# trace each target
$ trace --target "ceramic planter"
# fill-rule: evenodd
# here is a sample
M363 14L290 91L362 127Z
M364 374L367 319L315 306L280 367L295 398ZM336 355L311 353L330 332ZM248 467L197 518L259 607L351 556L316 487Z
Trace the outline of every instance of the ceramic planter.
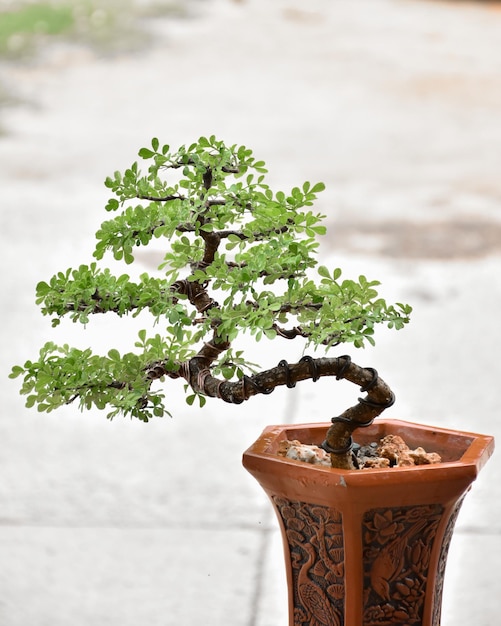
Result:
M493 437L425 426L396 420L379 419L371 426L356 433L356 441L362 444L377 440L388 434L398 434L412 447L421 446L442 456L442 464L371 470L341 470L311 465L277 456L278 443L285 438L319 445L324 438L328 424L283 425L268 427L243 456L244 467L254 476L271 499L279 520L283 539L289 594L289 626L439 626L445 565L454 525L465 494L494 449Z

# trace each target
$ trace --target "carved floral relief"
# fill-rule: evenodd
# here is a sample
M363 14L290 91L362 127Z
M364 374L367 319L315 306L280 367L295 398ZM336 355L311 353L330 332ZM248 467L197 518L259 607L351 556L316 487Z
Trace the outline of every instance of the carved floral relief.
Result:
M430 558L432 546L443 511L443 506L433 505L370 510L363 516L364 596L364 626L416 626L422 624L422 618Z
M418 626L422 624L431 553L444 508L441 504L373 509L364 514L362 522L363 573L364 580L363 626ZM343 531L341 513L333 508L290 501L284 498L274 497L274 503L282 519L290 554L294 599L294 626L345 626L344 615L345 579ZM459 509L458 505L448 524L441 552L437 578L431 583L436 585L433 625L439 626L441 596L447 551L455 520Z

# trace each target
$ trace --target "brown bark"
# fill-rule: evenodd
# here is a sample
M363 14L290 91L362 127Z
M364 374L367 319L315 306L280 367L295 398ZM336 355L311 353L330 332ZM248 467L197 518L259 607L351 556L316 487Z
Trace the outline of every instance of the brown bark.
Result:
M368 426L379 415L394 402L394 394L373 368L364 368L352 362L349 356L330 358L326 357L314 359L310 357L304 357L299 362L292 364L282 361L275 367L251 376L245 376L239 381L228 381L212 376L210 369L211 363L230 345L212 341L205 344L197 355L179 369L178 373L170 376L183 376L195 392L206 396L219 398L228 403L239 404L255 395L271 393L276 387L284 385L292 388L297 382L310 379L314 381L326 376L333 376L338 380L343 378L359 386L366 396L359 398L357 403L338 416L332 418L332 424L328 430L323 446L330 454L333 468L354 469L351 452L352 434L356 429Z

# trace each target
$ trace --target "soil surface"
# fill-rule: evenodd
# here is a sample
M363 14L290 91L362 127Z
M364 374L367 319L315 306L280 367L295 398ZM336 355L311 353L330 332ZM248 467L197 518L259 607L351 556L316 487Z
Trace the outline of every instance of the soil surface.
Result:
M412 450L399 435L387 435L381 441L362 446L354 444L352 448L352 458L355 469L392 468L434 464L441 462L441 456L434 452L427 452L421 447ZM291 441L283 440L280 445L278 454L283 457L316 465L331 466L330 455L321 447L310 444L306 444L296 440Z

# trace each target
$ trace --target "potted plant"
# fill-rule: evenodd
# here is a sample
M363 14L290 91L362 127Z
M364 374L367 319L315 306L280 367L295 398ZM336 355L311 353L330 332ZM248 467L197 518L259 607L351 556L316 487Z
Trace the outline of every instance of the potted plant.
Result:
M394 402L394 394L373 368L357 366L348 356L326 356L328 350L347 342L358 348L374 343L374 328L380 323L399 330L408 322L411 307L402 303L389 305L377 293L378 282L359 275L358 280L344 279L339 268L332 269L316 264L317 238L325 233L321 216L310 209L323 184L306 182L287 193L272 191L265 182L266 167L244 146L228 146L212 136L174 150L155 139L138 153L148 166L143 174L136 161L123 173L117 172L104 183L114 194L105 209L118 215L104 222L98 231L93 263L61 272L37 285L37 302L56 327L64 316L86 325L94 314L137 315L148 310L162 329L158 334L139 331L135 351L122 354L112 347L105 355L50 342L42 347L38 357L12 369L11 378L22 377L21 393L27 395L27 404L48 412L75 401L83 409L107 409L109 419L119 414L146 421L169 413L161 388L168 378L184 380L188 404L211 397L238 404L257 394L270 394L276 387L329 376L354 382L365 395L352 407L326 424L269 427L244 455L244 465L260 482L273 502L283 533L289 585L290 624L332 625L439 624L441 587L448 543L461 500L493 448L491 437L430 428L375 418ZM360 470L352 448L355 430L358 444L370 444L386 435L401 435L413 446L423 446L442 455L441 464ZM267 369L259 369L234 344L243 332L260 339L301 341L308 347L325 349L324 356L304 356L295 364L280 361ZM135 281L127 274L116 276L99 264L109 250L117 261L133 264L135 248L158 239L169 243L157 275L142 274ZM330 459L330 467L308 464L278 455L283 440L297 439L320 446Z

